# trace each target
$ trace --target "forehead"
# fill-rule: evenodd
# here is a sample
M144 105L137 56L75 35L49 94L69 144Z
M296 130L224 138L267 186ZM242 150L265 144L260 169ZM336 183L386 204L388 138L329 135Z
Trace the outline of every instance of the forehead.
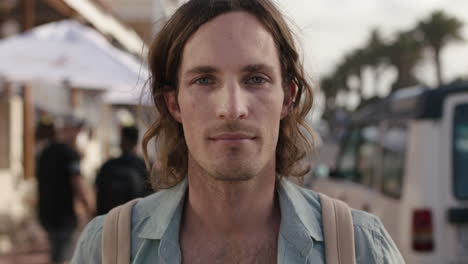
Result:
M183 52L181 69L182 73L190 68L203 65L224 68L240 68L250 64L265 64L277 69L279 72L279 61L277 49L273 38L269 31L252 15L246 12L230 12L218 16L200 27L191 37L187 42Z

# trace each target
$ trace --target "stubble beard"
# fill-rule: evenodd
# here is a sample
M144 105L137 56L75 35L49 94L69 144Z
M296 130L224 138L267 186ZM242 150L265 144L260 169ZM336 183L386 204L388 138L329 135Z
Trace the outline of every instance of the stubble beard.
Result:
M197 171L217 181L232 182L243 182L248 181L254 178L259 174L261 170L258 163L256 164L247 157L241 157L237 156L233 158L224 157L213 162L206 162L206 164L202 164L205 162L199 162L191 156L189 159L189 163L192 163L194 169L198 166Z

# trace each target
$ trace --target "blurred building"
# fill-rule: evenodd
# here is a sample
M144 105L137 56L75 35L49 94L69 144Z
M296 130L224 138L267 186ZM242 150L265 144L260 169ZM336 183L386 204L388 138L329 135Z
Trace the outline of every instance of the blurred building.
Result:
M110 8L113 14L126 24L133 28L145 42L149 44L159 30L162 24L175 10L179 6L187 0L134 0L130 1L126 0L110 0Z
M110 8L113 14L126 24L133 28L146 43L148 43L152 33L152 25L153 21L152 8L153 0L134 0L130 1L126 0L112 0Z
M100 118L104 116L97 114L97 110L89 114L90 110L101 109L99 112L110 117L103 120L111 119L111 107L103 105L101 101L97 101L96 91L91 90L63 89L67 87L56 87L51 84L35 84L14 83L8 82L8 76L3 76L0 72L0 184L2 195L0 199L0 254L15 249L16 245L27 244L23 239L30 235L24 235L35 215L35 154L40 147L35 139L35 125L44 105L50 110L63 114L70 111L71 106L75 112L81 109L87 110L86 115ZM115 46L135 57L141 58L146 55L146 45L135 31L113 13L113 1L109 0L0 0L0 39L18 34L39 25L66 19L73 19L94 28ZM97 162L106 157L88 157L92 161ZM89 170L88 174L92 173L92 167L100 164L92 164L89 169L84 167L84 171ZM137 23L130 25L143 32ZM152 10L143 4L141 10ZM83 141L89 146L92 146L85 137ZM131 0L132 5L137 0Z
M80 20L93 26L128 51L128 46L134 46L135 40L132 31L135 31L146 43L150 43L156 33L167 17L179 6L187 0L72 0L2 0L0 3L0 38L16 34L28 28L43 24L68 18L74 18ZM130 48L130 52L135 53L136 50ZM102 24L109 25L102 28ZM126 41L130 43L121 43Z
M14 249L19 244L27 245L27 241L23 241L24 236L35 217L35 155L41 147L41 142L35 138L35 126L42 113L63 115L71 113L86 117L91 133L83 133L79 140L79 145L86 146L88 154L83 156L82 171L85 176L94 175L94 168L100 165L100 161L106 159L112 152L112 142L117 140L112 133L117 125L130 118L124 116L135 116L137 111L134 103L120 102L104 102L99 95L100 91L75 87L68 87L63 83L27 83L13 82L0 73L0 184L2 195L0 199L0 254ZM146 56L146 44L150 43L165 21L184 0L0 0L0 39L15 35L43 24L68 19L74 19L85 25L92 27L118 48L140 59Z
M47 23L71 18L93 27L104 35L117 46L137 56L142 56L142 45L141 38L129 27L112 14L112 0L2 0L0 3L0 38L13 35L39 25Z

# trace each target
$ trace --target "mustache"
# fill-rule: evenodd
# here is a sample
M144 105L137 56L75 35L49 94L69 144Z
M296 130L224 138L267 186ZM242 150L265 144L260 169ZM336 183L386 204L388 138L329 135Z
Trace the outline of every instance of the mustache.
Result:
M227 121L223 121L222 123L219 123L210 127L206 130L206 135L211 136L224 133L243 133L255 135L259 135L259 130L254 126L245 122L246 121L236 121L231 120Z

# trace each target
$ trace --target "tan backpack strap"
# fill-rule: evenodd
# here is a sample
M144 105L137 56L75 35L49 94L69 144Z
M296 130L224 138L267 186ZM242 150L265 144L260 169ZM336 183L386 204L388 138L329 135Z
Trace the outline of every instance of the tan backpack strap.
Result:
M134 199L124 204L114 208L105 216L101 244L101 248L102 264L130 264L131 244L131 214L133 206L137 203L139 199Z
M325 246L326 264L356 264L355 255L355 246L353 222L350 208L343 202L329 197L323 194L319 193L322 209L322 217Z

